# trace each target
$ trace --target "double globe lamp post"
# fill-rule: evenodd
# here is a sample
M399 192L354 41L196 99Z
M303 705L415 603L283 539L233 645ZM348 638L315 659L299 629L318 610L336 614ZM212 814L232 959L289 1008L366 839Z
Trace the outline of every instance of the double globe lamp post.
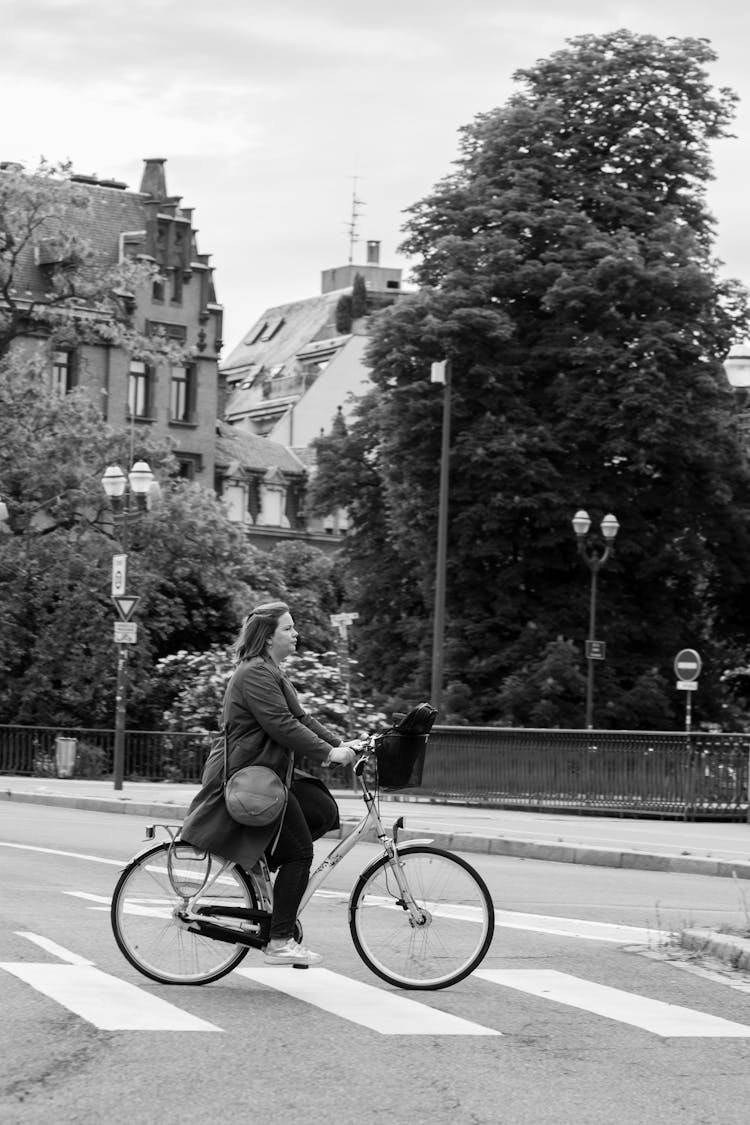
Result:
M148 494L155 478L147 462L140 460L135 463L127 477L117 465L107 467L101 482L112 508L115 519L120 521L122 553L113 557L113 577L112 592L113 598L126 595L128 535L128 518L131 513L131 498L134 502L133 511L146 510ZM119 639L115 636L118 651L115 712L115 732L113 769L115 790L123 789L125 749L127 644L134 643L129 639Z
M591 524L591 520L586 510L579 510L571 520L577 541L578 551L589 569L591 576L589 622L589 635L586 645L586 655L588 664L586 702L586 728L590 730L593 726L594 660L604 659L604 643L596 640L596 605L598 572L611 555L615 539L620 526L615 516L610 513L603 518L600 525L604 546L603 552L590 543L587 538Z

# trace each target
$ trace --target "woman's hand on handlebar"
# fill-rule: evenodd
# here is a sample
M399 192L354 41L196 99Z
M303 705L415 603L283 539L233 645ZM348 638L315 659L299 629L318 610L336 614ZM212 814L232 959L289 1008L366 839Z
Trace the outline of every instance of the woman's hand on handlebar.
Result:
M361 740L353 739L339 745L331 749L325 763L327 765L351 765L364 748L366 744Z

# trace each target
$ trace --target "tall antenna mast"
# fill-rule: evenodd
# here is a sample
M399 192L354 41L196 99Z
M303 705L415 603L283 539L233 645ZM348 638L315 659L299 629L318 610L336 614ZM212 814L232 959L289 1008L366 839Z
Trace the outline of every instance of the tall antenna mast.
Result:
M348 261L350 265L353 261L353 253L355 244L359 241L357 226L357 221L360 214L360 210L364 205L364 201L358 198L357 193L357 182L359 177L355 175L352 178L353 185L352 192L351 215L350 220L346 227L349 237L349 254Z

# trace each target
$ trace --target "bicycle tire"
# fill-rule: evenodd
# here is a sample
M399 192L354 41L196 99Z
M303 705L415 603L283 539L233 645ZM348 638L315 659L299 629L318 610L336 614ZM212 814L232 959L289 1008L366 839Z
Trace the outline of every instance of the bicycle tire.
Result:
M183 900L172 887L167 868L168 842L162 842L135 858L121 873L113 894L111 908L111 923L117 945L127 960L142 974L159 983L168 984L199 985L218 980L236 968L248 952L248 946L229 944L192 932L176 913ZM238 866L229 866L211 887L206 904L257 908L258 898L251 878ZM196 892L204 880L206 854L180 844L179 860L181 883L187 883L194 871ZM212 856L212 862L221 866L222 860Z
M349 925L355 948L366 965L379 977L391 984L404 989L435 990L453 985L468 976L481 962L489 949L494 931L494 906L487 886L471 865L458 856L432 846L403 844L398 850L400 863L412 896L425 911L425 925L413 926L407 907L400 901L400 893L388 857L380 856L360 876L349 901Z

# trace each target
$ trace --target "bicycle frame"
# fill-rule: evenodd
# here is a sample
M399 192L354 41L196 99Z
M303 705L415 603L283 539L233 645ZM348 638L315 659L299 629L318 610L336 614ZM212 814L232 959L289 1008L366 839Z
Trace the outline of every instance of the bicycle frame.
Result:
M364 815L347 836L343 837L311 873L297 913L302 913L306 906L336 865L348 854L365 833L370 825L374 827L377 839L391 862L392 869L402 898L415 924L422 924L423 914L413 899L398 862L398 828L403 822L402 817L397 820L392 837L388 834L376 807L376 795L371 792L362 775L367 758L363 756L355 765L355 775L360 785L366 808ZM430 838L411 842L430 843Z

